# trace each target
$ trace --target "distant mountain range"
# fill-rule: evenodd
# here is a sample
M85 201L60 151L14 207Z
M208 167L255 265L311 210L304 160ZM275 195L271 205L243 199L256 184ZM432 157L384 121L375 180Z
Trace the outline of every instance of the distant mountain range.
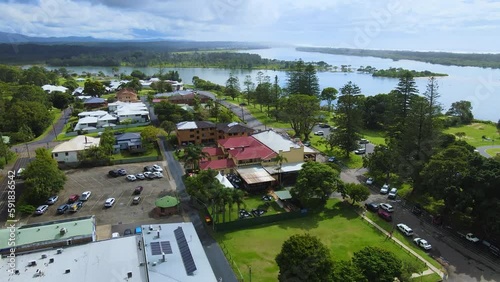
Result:
M14 33L0 32L0 43L63 43L77 43L100 42L144 42L163 41L167 41L164 39L141 39L123 40L103 39L95 38L90 36L84 37L73 36L63 37L35 37L27 36L22 34ZM175 40L169 39L168 41L177 41Z

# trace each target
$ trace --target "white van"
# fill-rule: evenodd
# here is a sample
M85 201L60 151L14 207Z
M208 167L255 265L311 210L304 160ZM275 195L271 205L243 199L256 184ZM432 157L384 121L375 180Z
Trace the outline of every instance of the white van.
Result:
M404 224L400 223L401 224L397 224L397 226L401 233L402 232L404 235L409 236L413 236L413 230L411 228Z

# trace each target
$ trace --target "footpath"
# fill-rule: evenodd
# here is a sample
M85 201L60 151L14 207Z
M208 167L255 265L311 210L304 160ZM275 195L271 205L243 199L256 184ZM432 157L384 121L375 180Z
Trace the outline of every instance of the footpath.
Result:
M359 215L369 223L376 228L385 235L388 239L392 240L399 245L409 253L410 253L424 263L428 268L428 269L421 273L414 273L412 276L413 278L427 275L435 273L445 281L447 274L433 265L427 262L428 261L398 239L392 236L392 234L388 232L377 224L371 220L366 216L364 212Z

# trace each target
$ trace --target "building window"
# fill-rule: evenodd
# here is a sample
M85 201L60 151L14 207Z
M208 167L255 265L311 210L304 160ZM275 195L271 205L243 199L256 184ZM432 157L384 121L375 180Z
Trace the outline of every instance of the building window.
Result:
M194 129L191 129L188 131L193 132L194 132Z
M57 157L58 157L58 153L55 153L54 156Z
M67 152L65 152L65 156L68 156L70 154Z
M194 135L193 134L188 137L193 138L194 138Z

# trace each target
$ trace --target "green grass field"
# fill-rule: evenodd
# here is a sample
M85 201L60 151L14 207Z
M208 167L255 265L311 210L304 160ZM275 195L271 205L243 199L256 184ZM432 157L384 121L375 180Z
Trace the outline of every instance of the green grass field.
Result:
M487 148L486 153L493 157L497 155L498 154L500 154L500 150L499 148L496 148L492 149L488 149Z
M311 214L303 218L285 221L259 227L231 232L215 234L217 240L229 254L230 261L238 268L237 273L241 272L244 279L248 280L248 266L252 267L252 280L257 281L277 281L278 268L275 262L276 255L280 252L283 242L294 234L308 233L318 237L331 250L331 254L334 260L346 260L351 258L354 252L358 251L367 246L376 246L393 252L401 259L417 265L419 269L424 270L424 264L403 250L392 241L386 240L386 237L359 216L353 208L337 200L330 200L324 210L318 214Z
M275 201L271 202L266 202L261 199L261 195L252 195L244 198L244 205L240 206L240 208L244 208L249 212L253 209L262 209L267 211L265 215L271 215L281 213L286 211L280 207ZM236 205L234 205L231 211L226 207L224 213L225 222L233 221L238 220L239 212ZM219 213L219 222L223 222L223 215ZM211 215L213 219L217 216ZM211 212L211 208L209 211Z
M491 124L477 123L473 123L469 125L465 125L457 127L452 127L444 130L445 133L454 134L458 132L464 132L466 135L462 139L471 145L475 147L487 146L492 145L500 145L500 135L496 129L495 125ZM482 139L483 135L484 136L492 140L488 141Z

